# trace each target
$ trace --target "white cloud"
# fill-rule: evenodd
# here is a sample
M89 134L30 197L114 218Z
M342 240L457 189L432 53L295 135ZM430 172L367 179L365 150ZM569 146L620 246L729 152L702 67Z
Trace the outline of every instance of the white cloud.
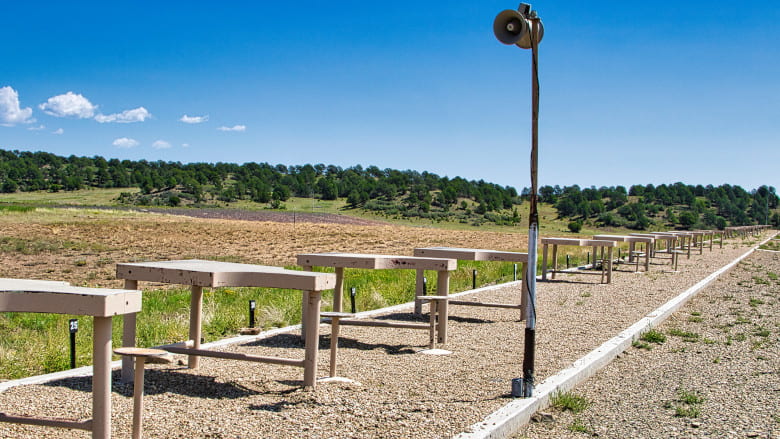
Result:
M91 118L98 106L92 104L89 100L82 95L68 91L67 93L55 96L48 99L46 103L40 104L39 108L48 114L57 117Z
M54 133L52 134L60 135L64 133L64 132L63 128L59 128L51 133Z
M179 119L179 120L184 123L191 124L197 124L202 123L208 121L209 117L208 115L202 116L189 116L185 114Z
M28 127L27 130L32 131L41 131L45 129L45 126L41 124L42 125Z
M187 143L182 143L182 145L181 146L185 148L188 148L190 145Z
M235 125L232 127L222 126L218 128L217 129L217 130L222 131L233 131L242 132L246 130L246 126L244 125Z
M8 85L4 87L0 87L0 125L7 126L12 126L21 123L31 123L35 120L31 118L32 112L32 108L20 108L18 92Z
M108 115L99 114L95 116L95 120L101 123L108 123L112 122L121 123L127 123L142 122L151 117L151 113L143 107L139 107L131 110L126 110L122 112Z
M162 140L156 140L152 145L153 148L158 149L166 149L171 148L171 144L169 142Z
M115 146L119 148L131 148L136 146L140 143L134 139L125 137L121 137L123 138L118 138L113 141L111 145Z

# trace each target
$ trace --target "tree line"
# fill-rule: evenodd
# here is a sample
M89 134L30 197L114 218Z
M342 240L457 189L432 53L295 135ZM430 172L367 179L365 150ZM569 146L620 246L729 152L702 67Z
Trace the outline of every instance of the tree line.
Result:
M773 224L780 227L780 214L771 211L778 209L779 198L774 187L764 185L749 192L737 185L724 184L716 187L712 185L688 185L678 182L670 185L633 185L628 190L623 186L581 188L577 186L544 186L539 189L540 200L554 205L560 217L571 219L575 229L577 223L589 222L602 226L616 226L644 230L653 225L684 229L711 228L722 229L729 225Z
M143 205L209 205L216 201L228 202L243 200L266 203L272 208L280 208L291 196L327 200L345 198L349 206L405 217L419 216L434 219L449 219L460 216L472 221L519 222L519 217L513 207L520 202L517 191L512 187L454 177L441 177L433 173L408 170L383 169L373 166L364 168L360 165L344 168L332 165L310 164L291 166L252 162L239 165L228 163L188 163L141 160L137 161L74 156L64 157L44 152L25 152L0 150L0 191L7 193L19 191L69 191L87 188L140 188L140 194L125 193L120 197L119 202Z

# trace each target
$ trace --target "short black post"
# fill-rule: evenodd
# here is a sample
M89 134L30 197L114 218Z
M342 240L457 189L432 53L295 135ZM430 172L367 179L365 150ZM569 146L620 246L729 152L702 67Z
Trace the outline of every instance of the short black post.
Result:
M248 327L250 328L254 328L255 326L255 317L256 301L254 300L250 300L249 303L249 322Z
M570 255L567 254L566 257L566 265L567 269L570 268Z
M517 276L517 263L513 264L513 280L516 281L517 281L518 277Z
M474 269L472 271L472 289L476 289L477 281L477 271L478 270Z
M622 249L618 248L618 259L619 261L622 257L621 254L621 250Z
M350 291L351 311L352 314L356 313L356 288L351 286Z
M70 365L71 369L76 368L76 334L78 331L78 319L70 319L69 322L70 344Z
M423 295L427 295L427 277L423 277L423 292L422 290Z
M590 252L587 252L587 260L586 264L590 264Z

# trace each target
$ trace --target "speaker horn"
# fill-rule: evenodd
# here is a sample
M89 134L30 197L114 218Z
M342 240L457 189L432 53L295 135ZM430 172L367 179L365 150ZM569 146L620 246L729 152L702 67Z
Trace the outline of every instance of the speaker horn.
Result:
M529 23L528 25L529 29L516 43L516 45L524 49L531 49L531 40L530 40L532 25ZM543 38L544 34L544 28L543 24L540 19L538 22L537 38L536 39L539 44Z
M493 28L495 36L501 43L509 45L518 44L524 37L530 41L529 32L529 24L525 18L516 10L507 9L499 13L495 18Z

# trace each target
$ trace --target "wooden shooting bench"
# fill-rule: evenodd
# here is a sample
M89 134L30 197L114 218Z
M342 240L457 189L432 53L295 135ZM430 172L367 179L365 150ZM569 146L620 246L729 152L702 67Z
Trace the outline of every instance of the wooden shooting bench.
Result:
M687 254L687 258L690 259L691 253L691 245L693 237L692 233L681 231L669 231L665 232L652 232L659 235L671 235L677 237L678 239L679 246L671 249L672 251L676 251L680 254Z
M342 253L316 253L297 255L297 264L310 271L313 267L335 267L336 283L333 299L333 312L322 313L323 317L329 317L332 328L331 345L331 360L330 377L336 377L336 365L339 325L366 326L413 329L434 331L434 326L438 333L438 343L447 343L447 325L448 315L447 298L449 290L449 272L457 268L457 260L451 259L387 255ZM437 296L426 296L425 300L438 300L438 305L432 306L438 310L435 316L432 312L430 324L381 321L358 318L355 314L343 313L344 268L357 269L399 269L432 270L437 272ZM307 324L302 327L302 332L307 338L318 320L306 317Z
M528 259L528 253L500 251L494 250L461 248L443 247L414 248L414 256L442 258L471 261L482 261L505 262L521 263L522 280L525 280L527 275L526 270ZM469 301L449 300L449 305L477 306L516 309L521 309L521 320L525 320L525 307L527 286L524 281L521 288L520 303L516 304L492 303ZM416 296L425 296L424 285L424 269L418 269L416 280ZM422 310L422 300L415 299L415 313L420 314Z
M0 279L0 312L20 312L49 313L92 316L94 320L93 327L93 367L92 388L93 398L92 419L76 421L57 418L38 418L0 413L0 421L43 426L86 430L92 432L92 438L111 438L111 361L112 317L116 315L133 315L141 310L141 291L130 290L74 287L64 282L11 279Z
M547 272L552 272L552 279L555 279L555 273L567 273L567 271L557 269L557 256L558 246L570 246L593 247L593 267L597 267L596 258L598 248L607 248L608 252L607 259L602 261L600 273L580 272L575 272L578 274L600 274L602 284L606 276L606 284L611 283L613 250L616 245L614 241L608 241L591 239L563 238L547 237L549 238L541 238L541 243L543 247L542 274L542 281L547 280ZM552 244L552 254L553 263L552 270L548 270L547 260L548 252L548 248ZM569 271L568 273L574 273Z
M654 239L654 242L650 248L650 258L666 259L667 258L659 254L665 253L669 255L670 265L675 270L677 270L677 256L679 252L676 249L678 241L678 236L673 234L651 232L647 233L630 233L629 236L644 237L649 237ZM659 243L665 243L665 248L661 249Z
M720 235L720 248L722 248L723 240L723 233L717 230L697 230L693 232L702 234L700 241L701 248L708 244L710 252L712 251L715 238L715 235L718 234Z
M653 237L630 236L616 235L594 235L592 239L599 240L604 240L618 242L625 242L629 243L629 263L634 262L636 263L636 271L638 271L640 257L644 256L645 261L644 265L645 271L649 271L649 265L651 249L655 240ZM636 249L636 244L645 244L644 252L638 251Z
M116 264L117 277L125 280L125 288L136 288L139 281L191 285L191 298L189 340L175 345L163 346L165 350L173 353L189 355L188 366L194 369L198 368L200 356L257 362L299 367L304 369L304 386L315 387L316 381L321 292L335 287L337 278L332 274L305 272L284 269L279 267L200 260L175 260L171 261ZM303 360L216 351L201 349L201 327L203 287L258 287L303 290L303 305L306 310L305 317L309 318L311 329L305 338L305 352ZM123 346L130 347L135 346L135 314L127 314L125 318L123 340ZM132 382L133 372L132 358L124 357L122 375L125 382Z

